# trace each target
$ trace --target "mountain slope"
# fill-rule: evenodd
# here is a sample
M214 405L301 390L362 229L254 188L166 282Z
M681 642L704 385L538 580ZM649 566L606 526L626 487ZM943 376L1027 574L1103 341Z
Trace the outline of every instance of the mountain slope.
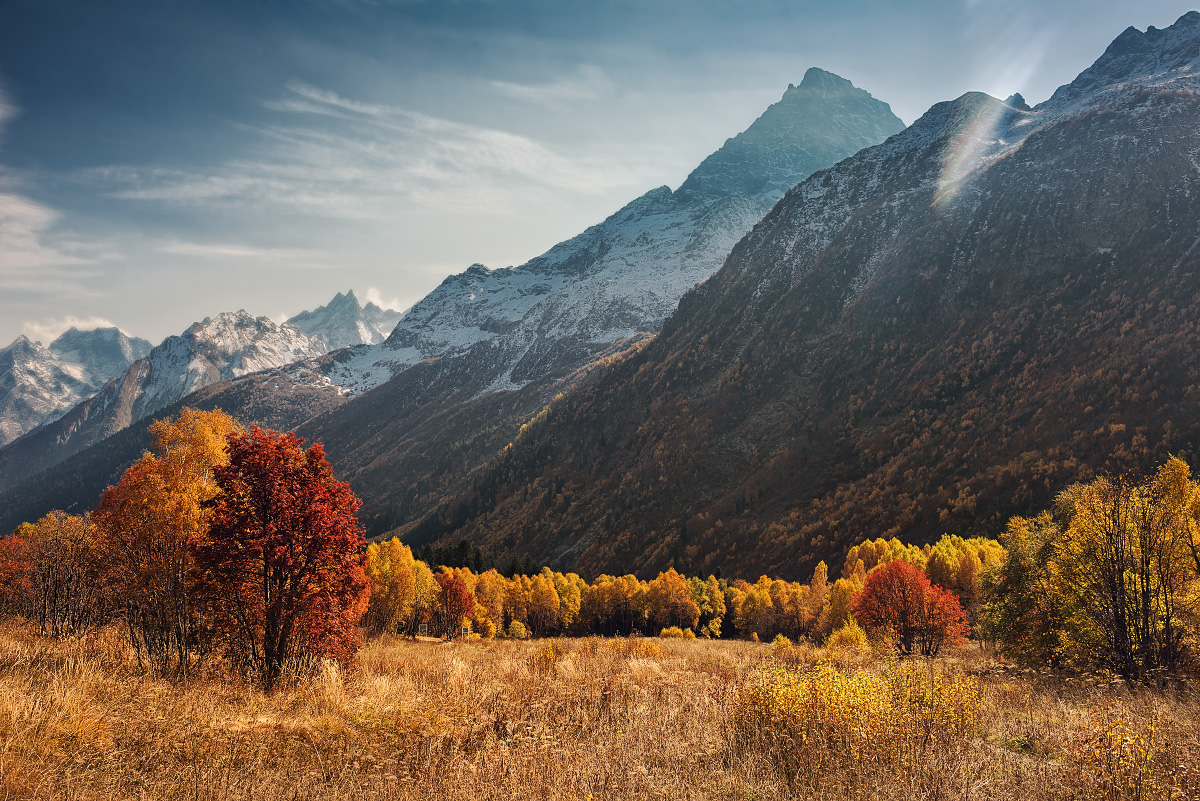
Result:
M99 441L211 384L321 355L324 342L311 340L290 324L279 325L264 317L256 318L241 310L196 322L179 336L171 336L132 364L123 375L108 382L98 393L75 406L60 418L25 435L0 450L0 490L9 488Z
M151 347L149 342L127 336L116 328L103 328L81 331L73 327L45 347L22 336L0 352L0 447L44 423L56 419L82 400L96 393L107 381L120 375L137 359L145 355Z
M491 271L477 266L449 279L405 315L386 346L350 348L300 365L358 389L356 398L300 426L300 434L323 442L340 475L348 477L365 502L361 515L374 535L421 516L450 493L469 483L473 471L508 443L526 421L592 366L645 338L641 330L657 328L685 290L717 269L728 248L797 180L904 126L883 104L836 76L810 69L800 87L789 87L783 99L696 169L679 190L659 189L521 268ZM21 487L32 497L55 503L40 487L54 478L45 474ZM100 450L96 447L71 459L61 470L84 476L82 463ZM278 386L284 401L291 394L283 377ZM45 449L29 442L31 455Z
M680 569L801 577L866 535L929 540L943 532L995 534L1009 514L1043 508L1056 491L1099 470L1146 469L1170 451L1189 458L1200 454L1200 226L1200 14L1190 13L1166 31L1126 31L1081 77L1036 109L974 93L936 106L904 132L808 179L791 191L733 251L717 276L688 294L656 340L556 403L459 496L401 534L415 541L466 536L498 555L524 553L593 571Z
M838 76L813 68L748 128L702 162L675 193L663 186L638 198L601 223L519 267L493 270L477 265L449 278L407 312L382 346L355 349L340 356L330 373L330 380L357 393L370 389L417 362L431 357L462 354L475 347L476 392L517 388L544 377L564 374L590 360L592 353L640 332L657 330L684 292L716 271L731 247L798 181L904 128L887 105Z

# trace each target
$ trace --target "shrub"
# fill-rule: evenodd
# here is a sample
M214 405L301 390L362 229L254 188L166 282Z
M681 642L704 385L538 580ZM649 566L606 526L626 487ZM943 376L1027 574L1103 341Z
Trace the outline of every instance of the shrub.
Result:
M864 630L855 621L852 616L839 628L826 639L826 648L837 650L870 651L870 644Z
M511 638L520 640L528 638L529 634L524 624L516 620L512 620L507 629L507 636Z
M679 626L672 626L661 629L659 636L661 638L676 638L681 639L685 637L684 631Z
M978 681L969 677L929 676L927 682L920 672L911 670L879 675L863 670L842 671L825 662L809 670L795 670L776 664L757 669L738 691L732 714L734 756L743 757L750 751L765 757L792 785L802 782L816 788L828 775L840 772L856 774L868 765L884 766L889 774L903 777L919 769L930 747L948 748L961 743L975 728L982 703Z

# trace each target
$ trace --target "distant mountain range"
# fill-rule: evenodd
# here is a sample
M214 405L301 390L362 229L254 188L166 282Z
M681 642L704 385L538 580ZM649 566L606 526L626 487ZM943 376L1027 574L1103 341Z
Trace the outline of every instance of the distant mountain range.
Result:
M21 337L0 356L0 397L7 399L0 409L0 431L13 431L8 441L22 437L0 450L0 488L11 486L211 385L323 355L333 349L381 342L401 314L369 303L364 308L351 291L337 294L329 304L301 313L282 325L240 310L204 319L153 348L145 340L130 340L114 328L83 332L72 329L45 349ZM314 391L340 398L341 393L321 376L300 368L292 374ZM313 414L326 408L323 402L314 405ZM288 399L280 399L281 406L292 407Z
M99 328L83 332L73 327L46 346L22 336L0 352L0 447L44 423L56 419L82 400L96 393L108 381L123 374L132 363L149 352L151 344L145 340L128 337L116 328Z
M259 369L283 367L291 357L305 361L272 375L271 384L288 407L295 386L320 402L314 404L311 437L345 442L343 466L364 458L384 479L362 476L374 498L386 498L398 479L395 461L426 451L413 465L448 477L439 460L456 451L462 465L475 465L494 455L496 438L516 431L527 415L570 381L576 372L657 330L684 292L716 271L731 247L798 180L904 128L886 105L834 75L814 68L747 129L703 162L674 193L665 186L637 199L605 221L520 267L490 271L478 265L450 278L402 316L385 341L376 339L389 320L375 306L361 307L350 292L281 326L243 314L220 317L167 347L174 356L150 354L147 365L134 365L126 376L61 419L0 450L0 489L9 488L79 452L138 420L144 421L197 389ZM526 387L530 391L496 401L507 413L481 426L469 402L478 396ZM374 513L373 529L393 525L400 510L387 503ZM339 405L344 395L364 395L351 414L317 415ZM235 406L237 386L251 387L260 401L266 385L244 383L214 390ZM437 442L443 437L473 441L469 456ZM22 510L38 508L37 493L21 495ZM186 368L202 352L204 370ZM357 346L323 355L344 343Z

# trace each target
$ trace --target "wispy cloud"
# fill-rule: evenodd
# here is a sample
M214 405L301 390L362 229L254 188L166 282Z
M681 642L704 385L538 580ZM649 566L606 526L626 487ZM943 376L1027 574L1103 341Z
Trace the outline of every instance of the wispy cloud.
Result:
M261 247L237 243L206 243L174 240L159 246L158 251L177 255L192 256L207 259L224 259L247 260L262 262L286 262L289 267L304 266L327 266L324 255L318 251L294 248Z
M603 71L593 66L583 66L574 77L565 77L549 82L527 84L497 80L491 82L491 86L501 93L515 99L545 105L557 105L569 102L595 99L612 90L613 85Z
M107 186L109 195L120 199L188 204L234 204L299 212L327 218L373 220L388 219L404 206L462 213L512 213L521 194L546 190L591 194L634 183L636 178L590 157L569 158L533 139L505 131L450 120L399 107L362 102L319 87L293 81L282 97L264 105L284 115L276 124L246 126L260 138L257 157L227 162L205 171L117 166L90 170L88 177ZM575 90L559 87L560 94Z
M52 319L45 319L40 322L27 322L22 327L22 332L30 339L47 345L67 330L72 327L82 330L86 330L104 327L115 327L113 322L105 318L97 316L85 317L67 316L62 318Z

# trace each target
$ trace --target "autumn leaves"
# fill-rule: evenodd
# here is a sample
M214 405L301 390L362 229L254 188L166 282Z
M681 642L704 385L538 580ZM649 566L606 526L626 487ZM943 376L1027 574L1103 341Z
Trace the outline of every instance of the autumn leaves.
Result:
M362 528L353 515L360 503L346 484L334 478L319 444L305 450L296 436L252 427L247 433L222 411L203 412L188 409L175 420L153 424L154 447L105 492L91 519L54 513L5 540L0 563L9 587L4 602L55 635L87 629L115 619L123 623L137 659L162 675L184 678L211 656L223 656L234 670L253 675L270 688L286 668L323 656L347 662L358 647L356 628L368 598Z

